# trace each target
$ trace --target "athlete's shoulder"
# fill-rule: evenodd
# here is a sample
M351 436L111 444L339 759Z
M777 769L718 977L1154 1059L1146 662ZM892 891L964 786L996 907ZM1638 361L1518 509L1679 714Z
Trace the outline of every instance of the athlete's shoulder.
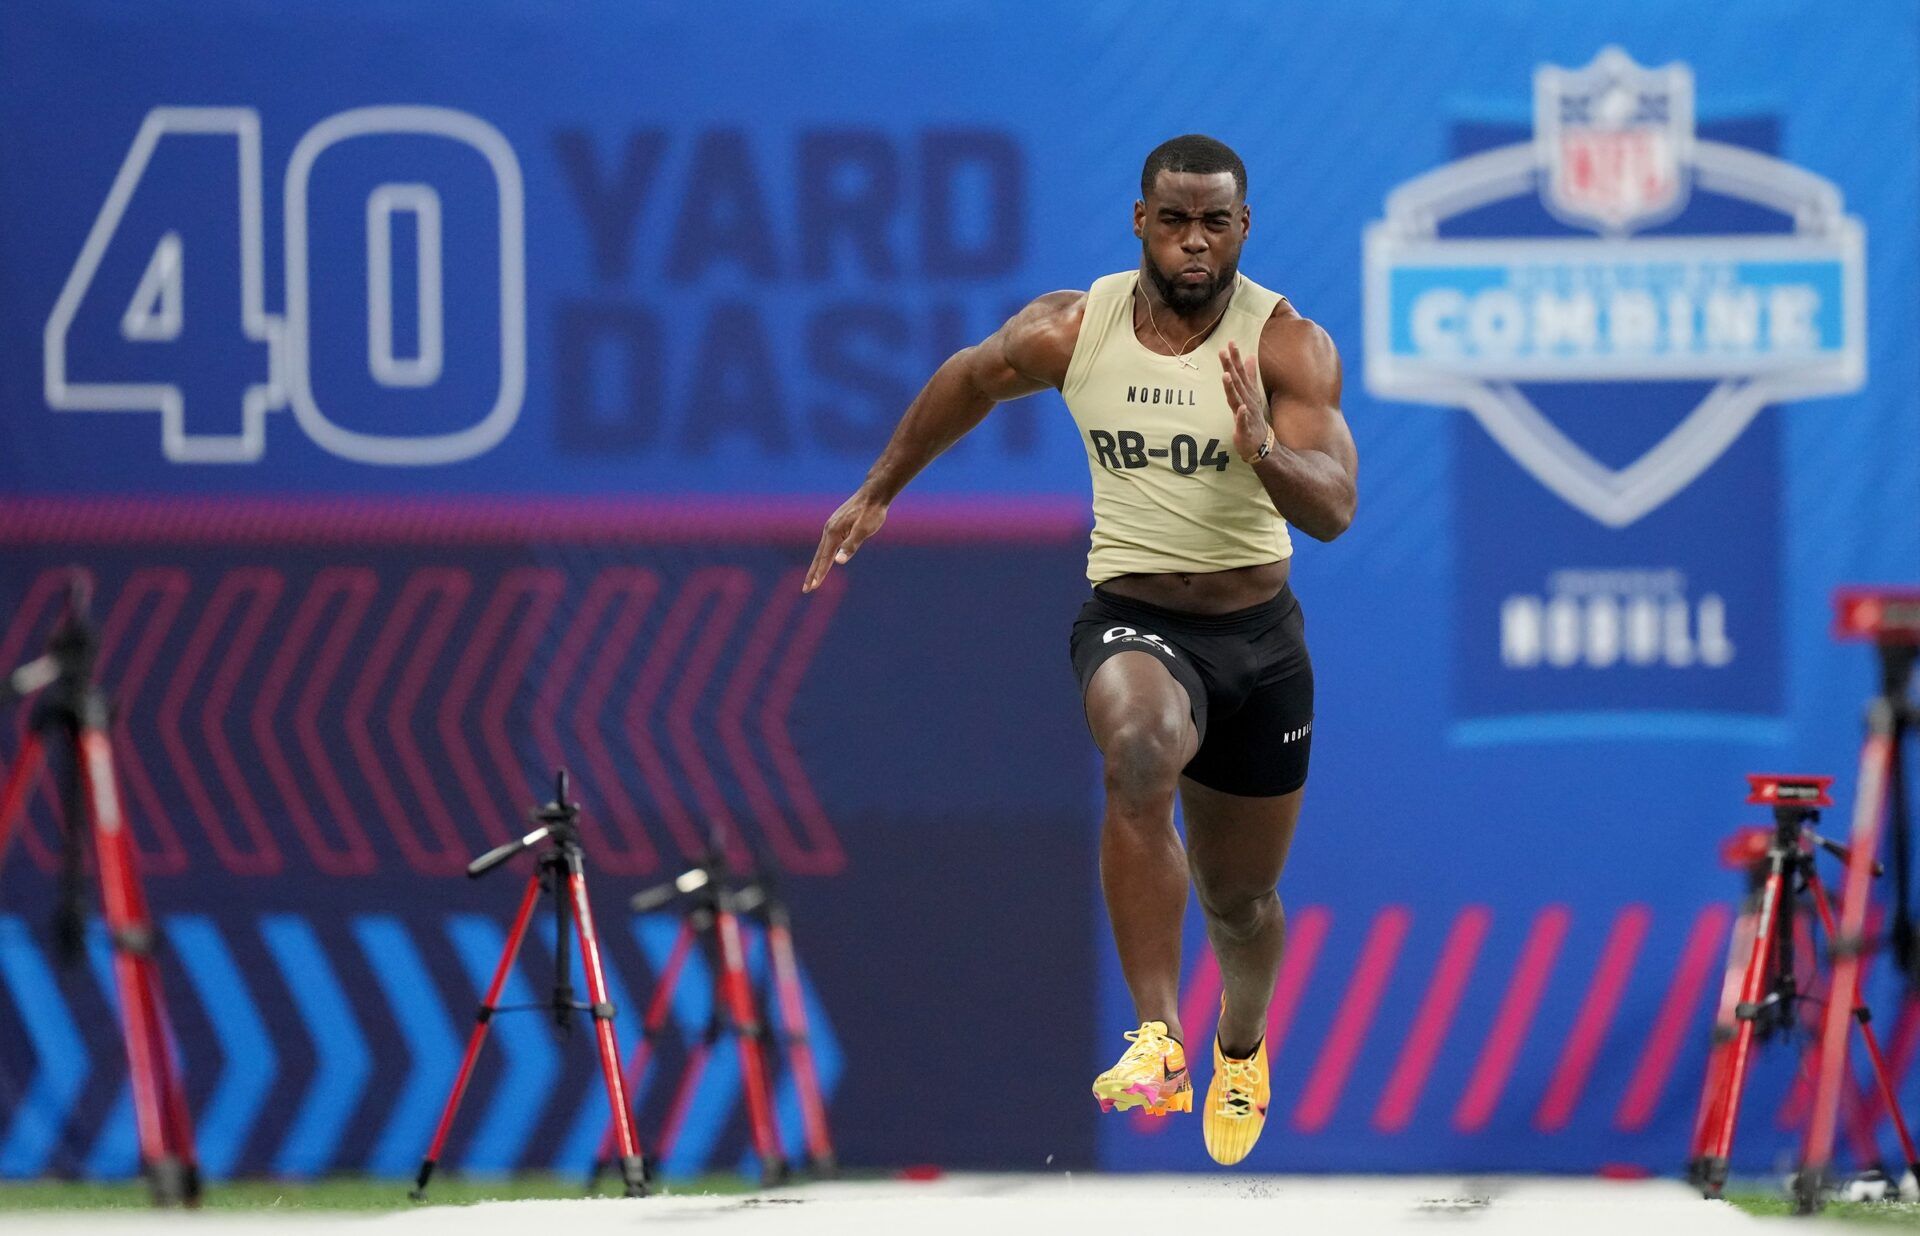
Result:
M1074 290L1059 290L1036 297L1013 316L1002 329L1003 356L1014 370L1057 387L1062 382L1076 345L1084 318L1087 293Z
M1262 327L1261 344L1263 354L1270 348L1280 353L1305 359L1338 361L1338 353L1331 337L1326 330L1304 315L1284 296L1279 296Z
M1035 324L1056 325L1062 321L1079 319L1083 314L1089 293L1077 290L1056 290L1036 297L1020 310L1015 320L1026 320Z

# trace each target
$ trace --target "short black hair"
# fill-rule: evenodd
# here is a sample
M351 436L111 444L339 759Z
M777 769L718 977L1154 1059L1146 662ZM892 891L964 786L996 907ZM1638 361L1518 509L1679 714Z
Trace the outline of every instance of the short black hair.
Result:
M1169 139L1158 146L1146 157L1141 176L1141 200L1148 198L1159 171L1206 174L1229 172L1233 174L1238 194L1243 201L1246 195L1247 177L1244 163L1231 148L1214 138L1199 134L1188 134Z

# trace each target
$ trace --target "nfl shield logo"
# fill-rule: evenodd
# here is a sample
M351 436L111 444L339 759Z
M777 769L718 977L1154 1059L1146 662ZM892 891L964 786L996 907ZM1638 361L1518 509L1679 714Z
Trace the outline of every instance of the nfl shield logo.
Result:
M1644 69L1618 47L1608 47L1583 69L1569 70L1552 65L1539 67L1535 76L1535 127L1539 158L1548 175L1543 196L1550 211L1566 223L1623 235L1673 218L1685 205L1688 187L1682 171L1688 166L1694 128L1692 72L1676 62L1659 69Z

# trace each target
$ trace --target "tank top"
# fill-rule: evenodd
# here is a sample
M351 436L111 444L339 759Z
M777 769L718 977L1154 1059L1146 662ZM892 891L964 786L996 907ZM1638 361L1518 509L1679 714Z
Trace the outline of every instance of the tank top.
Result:
M1281 297L1241 276L1218 327L1185 358L1196 370L1146 348L1132 331L1133 299L1138 270L1101 277L1088 292L1081 329L1061 390L1086 447L1092 480L1094 521L1087 574L1094 584L1126 573L1207 572L1261 564L1291 557L1289 530L1250 465L1240 458L1233 445L1234 418L1225 395L1219 353L1233 340L1244 357L1257 357L1261 331Z

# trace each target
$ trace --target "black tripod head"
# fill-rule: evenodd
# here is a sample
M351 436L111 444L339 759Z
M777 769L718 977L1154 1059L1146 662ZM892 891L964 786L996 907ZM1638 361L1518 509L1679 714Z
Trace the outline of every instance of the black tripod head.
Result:
M580 805L568 799L569 779L567 771L562 768L556 770L554 799L530 813L530 819L539 827L519 838L478 856L469 863L466 870L469 878L478 878L526 850L549 838L558 847L578 846Z
M1835 805L1828 791L1835 779L1831 776L1780 774L1748 774L1749 792L1748 804L1772 806L1775 820L1772 845L1789 850L1796 849L1803 837L1844 864L1851 861L1850 847L1815 832L1810 826L1819 821L1821 809ZM1758 871L1763 873L1769 854L1767 846L1757 845L1749 830L1742 830L1723 847L1723 856L1731 862L1733 854L1745 852ZM1876 859L1871 867L1875 877L1884 873L1884 865Z
M56 683L67 683L70 706L77 703L92 688L99 639L89 616L92 585L86 570L76 567L69 571L65 608L49 639L43 655L16 668L0 682L0 704L19 699Z
M112 707L95 680L99 638L89 616L93 580L82 567L69 568L64 609L48 639L45 653L0 677L0 705L37 695L27 719L29 728L49 741L62 790L61 829L63 836L59 895L51 922L57 955L68 965L78 961L84 952L85 926L84 868L88 835L81 734L84 729L103 730L110 724Z
M723 908L737 914L779 913L781 904L770 872L744 837L737 838L739 851L747 857L744 869L729 859L727 837L717 822L709 829L708 854L695 866L662 883L643 889L630 898L629 907L635 913L651 913L684 898L695 910Z

